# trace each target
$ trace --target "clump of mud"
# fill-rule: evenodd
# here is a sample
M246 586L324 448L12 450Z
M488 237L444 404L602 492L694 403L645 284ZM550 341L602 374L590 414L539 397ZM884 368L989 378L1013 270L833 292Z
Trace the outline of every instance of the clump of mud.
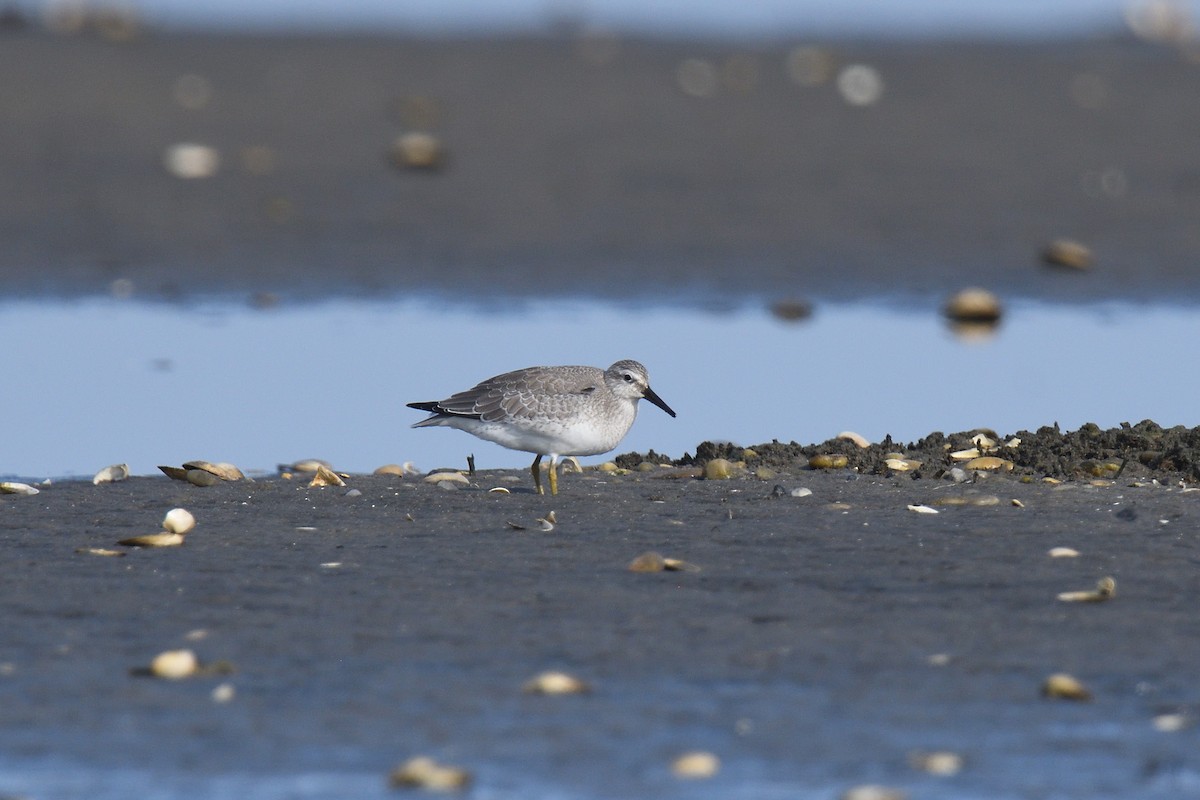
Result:
M890 436L863 449L847 439L832 439L822 443L805 445L775 441L749 447L755 454L751 463L782 471L805 469L811 456L836 453L847 457L847 468L866 474L903 474L918 478L934 478L963 463L952 458L950 453L973 448L972 438L982 433L998 443L992 454L1013 463L1013 474L1064 479L1081 478L1151 478L1200 482L1200 429L1180 426L1165 429L1149 419L1133 425L1124 422L1120 427L1103 430L1091 422L1072 432L1062 432L1057 424L1003 436L984 429L948 434L936 432L909 444L895 443ZM743 460L745 446L705 441L698 446L695 453L673 459L654 452L622 454L615 459L619 467L633 468L643 461L688 466L700 465L714 458ZM883 462L897 454L922 463L920 467L907 473L893 473ZM1021 440L1014 447L1003 446L1015 438Z

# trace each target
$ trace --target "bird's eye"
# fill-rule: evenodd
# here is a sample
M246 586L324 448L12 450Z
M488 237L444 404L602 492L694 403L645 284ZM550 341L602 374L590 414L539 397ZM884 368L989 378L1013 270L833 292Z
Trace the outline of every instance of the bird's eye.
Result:
M625 382L632 382L633 380L633 376L629 373L625 373L623 376Z

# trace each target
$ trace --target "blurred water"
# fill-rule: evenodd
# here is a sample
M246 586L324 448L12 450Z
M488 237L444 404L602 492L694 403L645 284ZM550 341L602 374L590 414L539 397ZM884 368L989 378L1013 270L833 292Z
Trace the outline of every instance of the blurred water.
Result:
M341 470L364 472L386 463L412 461L419 467L462 466L473 452L478 468L525 467L531 458L450 429L410 429L423 415L404 403L442 398L494 374L534 364L608 364L626 357L646 363L655 389L679 414L674 420L646 402L631 432L615 452L654 450L677 457L708 438L750 445L774 439L819 442L849 428L876 442L887 434L907 443L936 430L947 432L987 426L1002 434L1057 423L1069 430L1091 421L1105 428L1148 418L1165 425L1200 425L1200 377L1181 353L1200 328L1200 309L1183 306L1013 306L992 339L966 343L951 333L932 302L926 309L865 305L821 306L809 321L786 323L755 307L721 313L649 306L621 307L580 302L538 302L503 313L428 301L339 301L262 310L220 303L187 307L108 300L69 303L10 302L0 305L0 338L6 349L0 404L5 416L0 475L30 478L88 476L109 463L126 462L136 474L157 474L156 466L200 458L268 472L277 464L311 456L330 460Z
M150 21L165 26L243 27L275 29L315 28L372 29L392 27L424 32L484 32L541 30L566 24L603 26L636 32L672 35L778 35L785 32L885 36L968 34L1028 36L1111 30L1119 26L1123 11L1137 2L1129 0L1058 0L1052 4L1035 0L910 0L844 0L836 4L813 0L761 0L752 4L730 0L666 0L654 4L627 0L511 0L502 4L481 0L447 0L437 3L414 0L371 0L349 4L326 0L209 0L204 4L181 0L141 0L134 5ZM1196 10L1196 0L1184 0L1175 5Z

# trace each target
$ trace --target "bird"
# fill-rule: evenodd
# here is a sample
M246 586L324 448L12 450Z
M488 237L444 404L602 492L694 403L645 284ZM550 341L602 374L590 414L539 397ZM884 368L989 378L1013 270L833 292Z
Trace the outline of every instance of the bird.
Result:
M414 424L414 428L440 426L455 428L507 448L536 454L530 469L537 493L544 495L540 473L542 458L550 456L549 479L551 495L558 494L556 467L561 457L595 455L613 450L628 432L636 418L639 400L646 399L674 418L677 413L650 388L647 368L635 360L619 360L606 369L589 366L535 366L500 374L443 400L407 403L408 407L431 413L428 417Z

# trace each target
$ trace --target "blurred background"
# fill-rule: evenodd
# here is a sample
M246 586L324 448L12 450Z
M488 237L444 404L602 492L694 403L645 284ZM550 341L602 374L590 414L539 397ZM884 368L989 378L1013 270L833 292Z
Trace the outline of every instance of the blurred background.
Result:
M1200 51L1196 2L1096 0L977 2L673 2L366 3L163 0L143 3L8 2L0 10L0 338L6 347L0 475L36 478L89 475L108 463L128 462L136 474L199 457L262 472L296 458L323 457L342 470L364 471L389 462L461 466L472 452L481 468L521 466L526 458L457 432L408 429L421 416L403 403L441 398L493 374L533 364L642 360L678 420L648 408L620 449L682 455L704 440L819 442L844 430L909 442L932 431L1138 422L1195 425L1198 381L1181 351L1200 329Z

